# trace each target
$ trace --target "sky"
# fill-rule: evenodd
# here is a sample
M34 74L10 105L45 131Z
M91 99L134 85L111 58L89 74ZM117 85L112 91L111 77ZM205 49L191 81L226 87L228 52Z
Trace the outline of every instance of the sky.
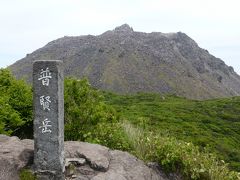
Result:
M185 33L197 42L200 47L206 49L214 56L222 59L228 65L233 67L238 74L240 74L240 0L117 0L35 0L0 0L0 68L10 65L51 41L64 36L97 35L126 23L130 25L135 31L150 32L161 32L165 33L181 31Z

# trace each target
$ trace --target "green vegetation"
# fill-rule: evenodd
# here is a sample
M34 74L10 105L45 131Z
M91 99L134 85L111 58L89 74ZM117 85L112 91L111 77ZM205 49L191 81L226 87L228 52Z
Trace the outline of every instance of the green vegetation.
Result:
M30 169L22 169L20 172L19 177L20 175L20 180L36 180L37 178L36 177Z
M240 97L227 98L203 101L195 101L170 95L166 96L154 94L118 95L99 91L92 88L86 79L80 80L68 77L65 81L65 136L66 140L79 140L102 144L111 148L127 151L146 161L157 161L167 171L172 171L180 173L186 179L240 179L238 172L230 171L228 168L239 171L240 167ZM7 69L0 69L0 92L2 95L0 98L0 133L11 135L17 135L22 138L32 138L32 90L27 84L20 80L16 80ZM20 176L29 176L28 172L23 171Z
M200 151L199 148L191 143L186 142L170 137L165 137L157 133L146 131L142 129L133 127L129 122L124 122L123 127L130 140L134 150L132 153L142 159L146 161L151 161L158 162L166 171L172 171L180 173L184 179L189 179L220 180L233 180L240 179L239 173L233 171L229 171L227 164L223 161L219 161L215 155L209 152L205 149L204 151Z
M93 139L93 133L99 125L101 123L107 123L116 122L117 118L115 110L110 106L106 105L103 101L103 98L98 91L93 89L90 85L86 79L79 80L72 78L66 78L65 81L65 91L64 96L65 104L64 102L65 110L65 140L78 140L85 141L90 138Z
M218 157L230 163L230 168L240 171L240 97L227 98L223 99L218 99L203 101L190 100L174 96L165 96L154 94L139 94L131 96L116 95L111 93L105 93L106 101L108 104L113 106L118 112L121 118L129 121L135 125L147 130L160 133L164 136L176 137L177 139L192 143L201 147L202 150L206 146L213 152L217 153Z
M22 80L16 80L7 69L0 69L0 95L1 93L0 100L0 133L10 135L17 135L25 137L27 136L31 136L32 132L32 128L26 128L32 125L32 92L30 87Z

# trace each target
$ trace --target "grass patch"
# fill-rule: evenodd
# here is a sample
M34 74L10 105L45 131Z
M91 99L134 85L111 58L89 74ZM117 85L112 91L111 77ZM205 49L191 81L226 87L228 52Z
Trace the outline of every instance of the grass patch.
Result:
M27 169L22 169L20 172L19 177L20 175L20 180L37 180L36 176L35 176L31 170Z

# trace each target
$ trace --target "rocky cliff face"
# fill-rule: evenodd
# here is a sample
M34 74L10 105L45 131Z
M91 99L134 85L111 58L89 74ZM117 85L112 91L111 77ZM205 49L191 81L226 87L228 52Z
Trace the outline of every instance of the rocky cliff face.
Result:
M66 180L74 179L83 180L177 180L182 178L173 174L166 176L162 170L156 165L152 163L147 166L143 161L139 160L135 157L126 152L119 151L115 150L111 150L103 146L99 145L80 142L69 141L65 142L66 172ZM24 168L28 168L33 169L33 140L28 139L24 140L20 140L16 137L11 137L0 134L0 180L19 180L19 171Z
M198 99L202 99L220 97L235 96L240 95L240 76L235 73L232 67L227 66L223 61L209 54L207 50L201 49L196 42L183 33L168 33L166 34L158 32L148 33L136 32L126 24L97 36L90 36L92 35L73 37L64 37L51 42L10 66L16 76L31 79L32 61L39 59L56 59L63 60L65 65L65 75L72 75L80 78L86 76L94 87L121 93L149 92L172 93L189 98Z

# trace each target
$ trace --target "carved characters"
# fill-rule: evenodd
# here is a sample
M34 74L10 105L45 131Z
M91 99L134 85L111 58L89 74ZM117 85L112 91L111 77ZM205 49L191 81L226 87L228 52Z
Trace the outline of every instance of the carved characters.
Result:
M47 66L46 70L41 69L41 70L38 80L40 80L42 81L42 85L45 86L49 86L50 80L52 78L51 73L48 67ZM50 96L46 96L42 95L39 100L41 107L42 105L43 110L51 111L50 107L51 99L50 101ZM51 122L52 121L47 118L45 118L42 122L42 126L41 126L38 128L42 130L42 133L50 133L52 132L51 127L52 127Z
M52 125L49 123L51 123L50 119L49 121L47 117L43 122L42 120L42 126L38 127L41 129L42 129L42 133L51 133L52 132L50 128Z
M40 75L41 76L37 79L42 81L42 85L44 86L48 86L49 85L49 81L51 80L48 80L52 78L51 73L49 70L49 68L46 68L46 70L41 69Z
M50 105L51 101L50 100L50 96L40 96L40 105L42 105L43 109L43 110L47 110L50 111Z

